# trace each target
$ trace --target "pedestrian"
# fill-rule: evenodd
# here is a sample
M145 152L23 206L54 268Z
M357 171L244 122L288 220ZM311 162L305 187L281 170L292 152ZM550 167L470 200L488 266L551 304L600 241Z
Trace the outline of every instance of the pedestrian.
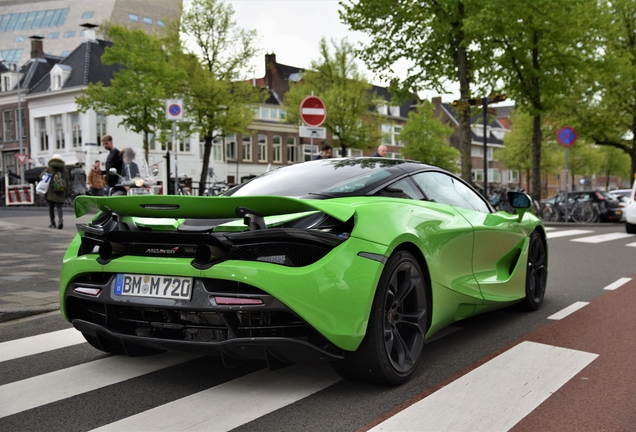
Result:
M332 154L333 150L332 146L328 144L324 144L321 150L321 154L316 156L315 160L323 159L327 159L332 157Z
M109 173L111 168L116 168L117 174L121 175L122 171L122 161L120 151L114 147L112 136L108 135L104 135L101 140L102 144L105 149L109 151L106 162L106 185L109 189L115 186L118 182L120 176Z
M74 166L69 173L71 181L70 195L73 199L80 195L85 195L87 191L87 178L86 173L81 162L76 162Z
M100 162L99 160L96 160L94 165L89 172L88 179L88 183L90 190L91 195L96 196L104 196L104 191L105 183L104 174L101 169Z
M387 146L383 144L379 146L377 150L372 156L375 157L385 157L387 152Z
M122 174L127 180L131 180L139 176L139 167L135 161L136 153L132 148L128 147L121 150L120 154L122 159Z
M70 192L70 176L65 167L65 163L59 154L56 154L48 161L47 168L41 173L40 178L46 173L50 174L51 178L49 186L45 195L49 208L50 223L49 228L54 228L63 229L63 205ZM58 223L56 226L55 217L56 210L58 218Z

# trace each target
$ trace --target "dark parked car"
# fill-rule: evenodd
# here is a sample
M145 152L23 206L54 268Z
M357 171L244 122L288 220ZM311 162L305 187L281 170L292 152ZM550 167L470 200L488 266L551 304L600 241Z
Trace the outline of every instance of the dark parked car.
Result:
M610 193L602 191L575 191L568 193L568 200L571 207L575 201L582 202L590 201L596 204L599 210L601 222L621 222L623 211L619 201L615 196ZM559 205L564 205L565 199L565 193L560 193L552 197L548 198L545 202L554 204L555 202Z

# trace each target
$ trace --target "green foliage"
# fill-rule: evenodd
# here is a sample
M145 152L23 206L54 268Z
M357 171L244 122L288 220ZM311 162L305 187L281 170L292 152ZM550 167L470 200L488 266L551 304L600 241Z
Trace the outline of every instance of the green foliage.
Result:
M420 161L428 164L435 165L453 172L457 171L459 160L459 151L449 145L449 138L453 131L452 127L442 124L438 119L433 116L434 108L431 102L425 100L422 104L418 104L415 111L410 112L407 121L399 135L399 140L406 143L401 153L405 158Z
M170 38L170 49L173 60L183 68L187 77L181 88L188 118L204 140L203 164L200 179L200 193L202 193L206 182L213 139L219 135L244 132L253 120L253 105L265 102L268 93L263 89L251 86L249 82L240 80L241 74L257 51L253 43L257 32L244 30L238 27L233 19L233 8L221 0L193 0L189 8L183 11L180 23L173 22L168 26Z
M143 146L147 158L148 144L148 135L167 126L165 118L165 99L171 95L170 84L178 81L182 77L181 72L170 64L163 48L163 41L159 36L146 34L142 29L128 29L122 26L107 24L103 29L113 43L112 47L107 48L101 60L106 65L121 65L121 69L114 74L109 86L105 86L100 82L96 84L90 84L76 100L79 110L85 112L89 109L123 117L121 123L124 127L137 133L142 133L144 138Z
M399 88L401 95L413 93L426 87L445 94L448 82L458 82L461 99L470 99L478 77L485 75L492 64L492 55L478 46L482 34L476 34L467 19L477 14L481 6L478 0L399 1L394 0L342 0L341 20L354 30L363 32L369 36L369 42L361 48L361 54L367 66L384 80L392 82L392 92ZM465 181L472 181L470 106L460 110L460 134L461 176ZM395 65L408 65L407 76L397 76L394 70Z
M313 94L320 97L325 103L327 115L323 126L333 135L333 145L341 148L343 156L348 148L367 149L375 147L381 138L380 125L380 118L369 110L375 108L379 101L372 91L372 87L363 76L356 65L353 46L345 39L338 43L332 40L333 54L324 38L320 42L320 59L312 62L311 68L299 83L290 83L290 90L285 94L284 105L288 120L292 122L299 121L299 105L306 96Z
M542 117L556 109L560 95L565 94L588 66L588 60L598 54L599 42L593 23L597 22L599 3L594 0L479 0L481 4L480 11L469 19L470 27L482 35L479 45L482 50L491 54L497 68L488 78L491 83L502 81L508 96L533 116L532 151L532 193L537 199L541 196Z

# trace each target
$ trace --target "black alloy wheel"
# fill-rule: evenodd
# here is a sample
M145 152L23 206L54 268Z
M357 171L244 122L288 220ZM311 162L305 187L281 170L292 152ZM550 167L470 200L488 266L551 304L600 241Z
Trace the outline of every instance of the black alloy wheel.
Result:
M526 285L526 296L522 304L524 309L532 311L537 310L542 304L545 294L547 279L547 258L546 245L544 240L539 232L534 231L530 237L527 266Z
M428 281L415 257L407 251L399 251L390 257L381 276L375 296L365 337L356 352L347 352L344 360L333 364L336 371L345 378L394 385L406 382L415 370L420 359L427 329L430 305Z

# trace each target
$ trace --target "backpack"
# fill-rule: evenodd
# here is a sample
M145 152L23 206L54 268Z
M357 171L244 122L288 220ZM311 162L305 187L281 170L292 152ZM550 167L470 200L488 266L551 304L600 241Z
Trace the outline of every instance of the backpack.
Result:
M66 191L67 185L66 181L65 181L64 177L60 171L56 171L52 178L51 185L53 189L54 192L62 192Z

